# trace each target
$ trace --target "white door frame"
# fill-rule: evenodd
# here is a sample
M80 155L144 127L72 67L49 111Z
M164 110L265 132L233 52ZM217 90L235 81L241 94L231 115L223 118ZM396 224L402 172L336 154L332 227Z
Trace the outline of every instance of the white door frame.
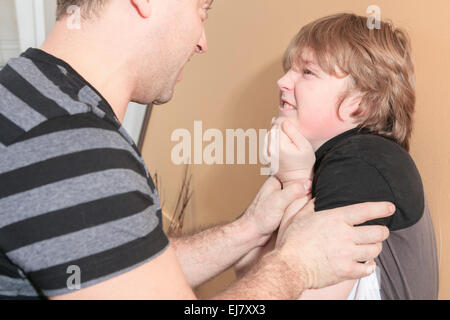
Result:
M44 41L46 36L45 13L45 5L44 0L15 0L15 4L18 27L20 48L22 52L31 47L39 47Z

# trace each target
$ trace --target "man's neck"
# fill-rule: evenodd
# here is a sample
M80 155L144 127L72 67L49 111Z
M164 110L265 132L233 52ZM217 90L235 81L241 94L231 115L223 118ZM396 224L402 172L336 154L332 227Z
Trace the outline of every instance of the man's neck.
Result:
M114 47L110 37L101 32L101 28L92 28L88 25L79 30L72 30L67 27L65 18L56 23L54 28L40 49L66 62L102 94L111 106L119 121L123 121L128 103L130 102L133 84L127 63L127 56L117 50L112 50ZM123 47L123 44L117 46L117 48Z

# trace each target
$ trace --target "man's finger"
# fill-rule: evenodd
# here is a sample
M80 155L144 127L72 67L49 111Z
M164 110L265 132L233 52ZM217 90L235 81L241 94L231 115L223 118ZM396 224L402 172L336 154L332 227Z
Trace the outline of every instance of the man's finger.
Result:
M365 222L380 218L391 216L395 211L395 207L392 203L386 202L370 202L365 203L357 204L354 205L333 209L334 214L338 213L339 214L343 215L344 221L352 226L361 224Z
M261 189L261 194L263 195L270 194L277 191L281 190L282 186L280 182L276 177L272 176L270 176L265 182L262 188Z
M389 234L389 229L384 226L362 226L356 227L354 229L353 241L358 245L369 244L373 244L384 241L388 238Z
M365 264L356 262L355 263L352 268L351 273L347 276L351 279L359 279L367 276L371 274L375 271L376 265L374 261L371 261Z
M313 213L315 210L315 198L310 200L309 200L307 204L298 212L297 211L296 217L298 217L309 213Z
M294 147L296 147L289 137L284 132L280 130L279 135L279 140L280 150L283 146L285 150L285 148L289 148L291 146L295 148L291 148L295 150L296 148Z
M293 144L299 148L303 145L305 144L305 142L309 143L306 139L299 131L288 119L284 120L281 126L282 130L291 141Z
M309 190L306 190L304 185L302 183L298 182L299 183L293 183L289 185L282 190L278 191L276 191L275 196L276 197L274 201L277 203L277 207L282 207L284 211L294 200L304 197L309 194Z
M380 243L376 243L378 244L363 245L359 245L355 247L354 261L361 262L367 261L371 260L375 258L380 254L382 249L382 244Z

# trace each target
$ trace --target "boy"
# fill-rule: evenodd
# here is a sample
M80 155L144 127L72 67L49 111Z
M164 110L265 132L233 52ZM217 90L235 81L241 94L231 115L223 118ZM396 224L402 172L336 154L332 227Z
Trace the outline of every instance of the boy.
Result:
M350 14L338 14L320 19L305 26L292 41L285 54L284 60L285 76L278 81L280 92L280 116L294 124L314 149L316 158L312 190L316 211L367 201L392 201L398 210L392 217L367 223L389 226L391 234L377 259L378 273L360 280L344 282L324 289L306 291L301 299L436 299L438 292L438 265L434 232L419 173L408 152L412 126L412 117L415 104L414 71L409 40L405 32L383 21L380 29L369 29L366 24L367 18ZM280 153L280 172L275 173L283 183L308 177L307 164L294 163L295 156L286 157Z

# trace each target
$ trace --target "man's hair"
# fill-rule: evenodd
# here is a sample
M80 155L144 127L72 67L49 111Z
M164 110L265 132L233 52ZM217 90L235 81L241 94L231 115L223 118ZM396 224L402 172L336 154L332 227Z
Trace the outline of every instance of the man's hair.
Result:
M353 93L360 94L361 102L359 109L351 115L358 121L360 129L392 139L408 150L412 127L412 120L415 104L415 93L414 68L411 56L411 48L409 39L406 32L395 27L389 22L380 22L380 29L368 27L367 17L358 16L353 14L338 14L319 19L303 27L290 44L284 55L283 64L286 71L302 63L302 54L305 49L312 51L320 67L326 72L331 75L339 76L336 68L345 75L350 75L352 80L346 95Z
M68 9L72 6L77 6L80 8L82 17L84 18L88 18L92 16L97 14L101 8L108 0L57 0L57 8L56 15L57 21L63 17L68 13Z

